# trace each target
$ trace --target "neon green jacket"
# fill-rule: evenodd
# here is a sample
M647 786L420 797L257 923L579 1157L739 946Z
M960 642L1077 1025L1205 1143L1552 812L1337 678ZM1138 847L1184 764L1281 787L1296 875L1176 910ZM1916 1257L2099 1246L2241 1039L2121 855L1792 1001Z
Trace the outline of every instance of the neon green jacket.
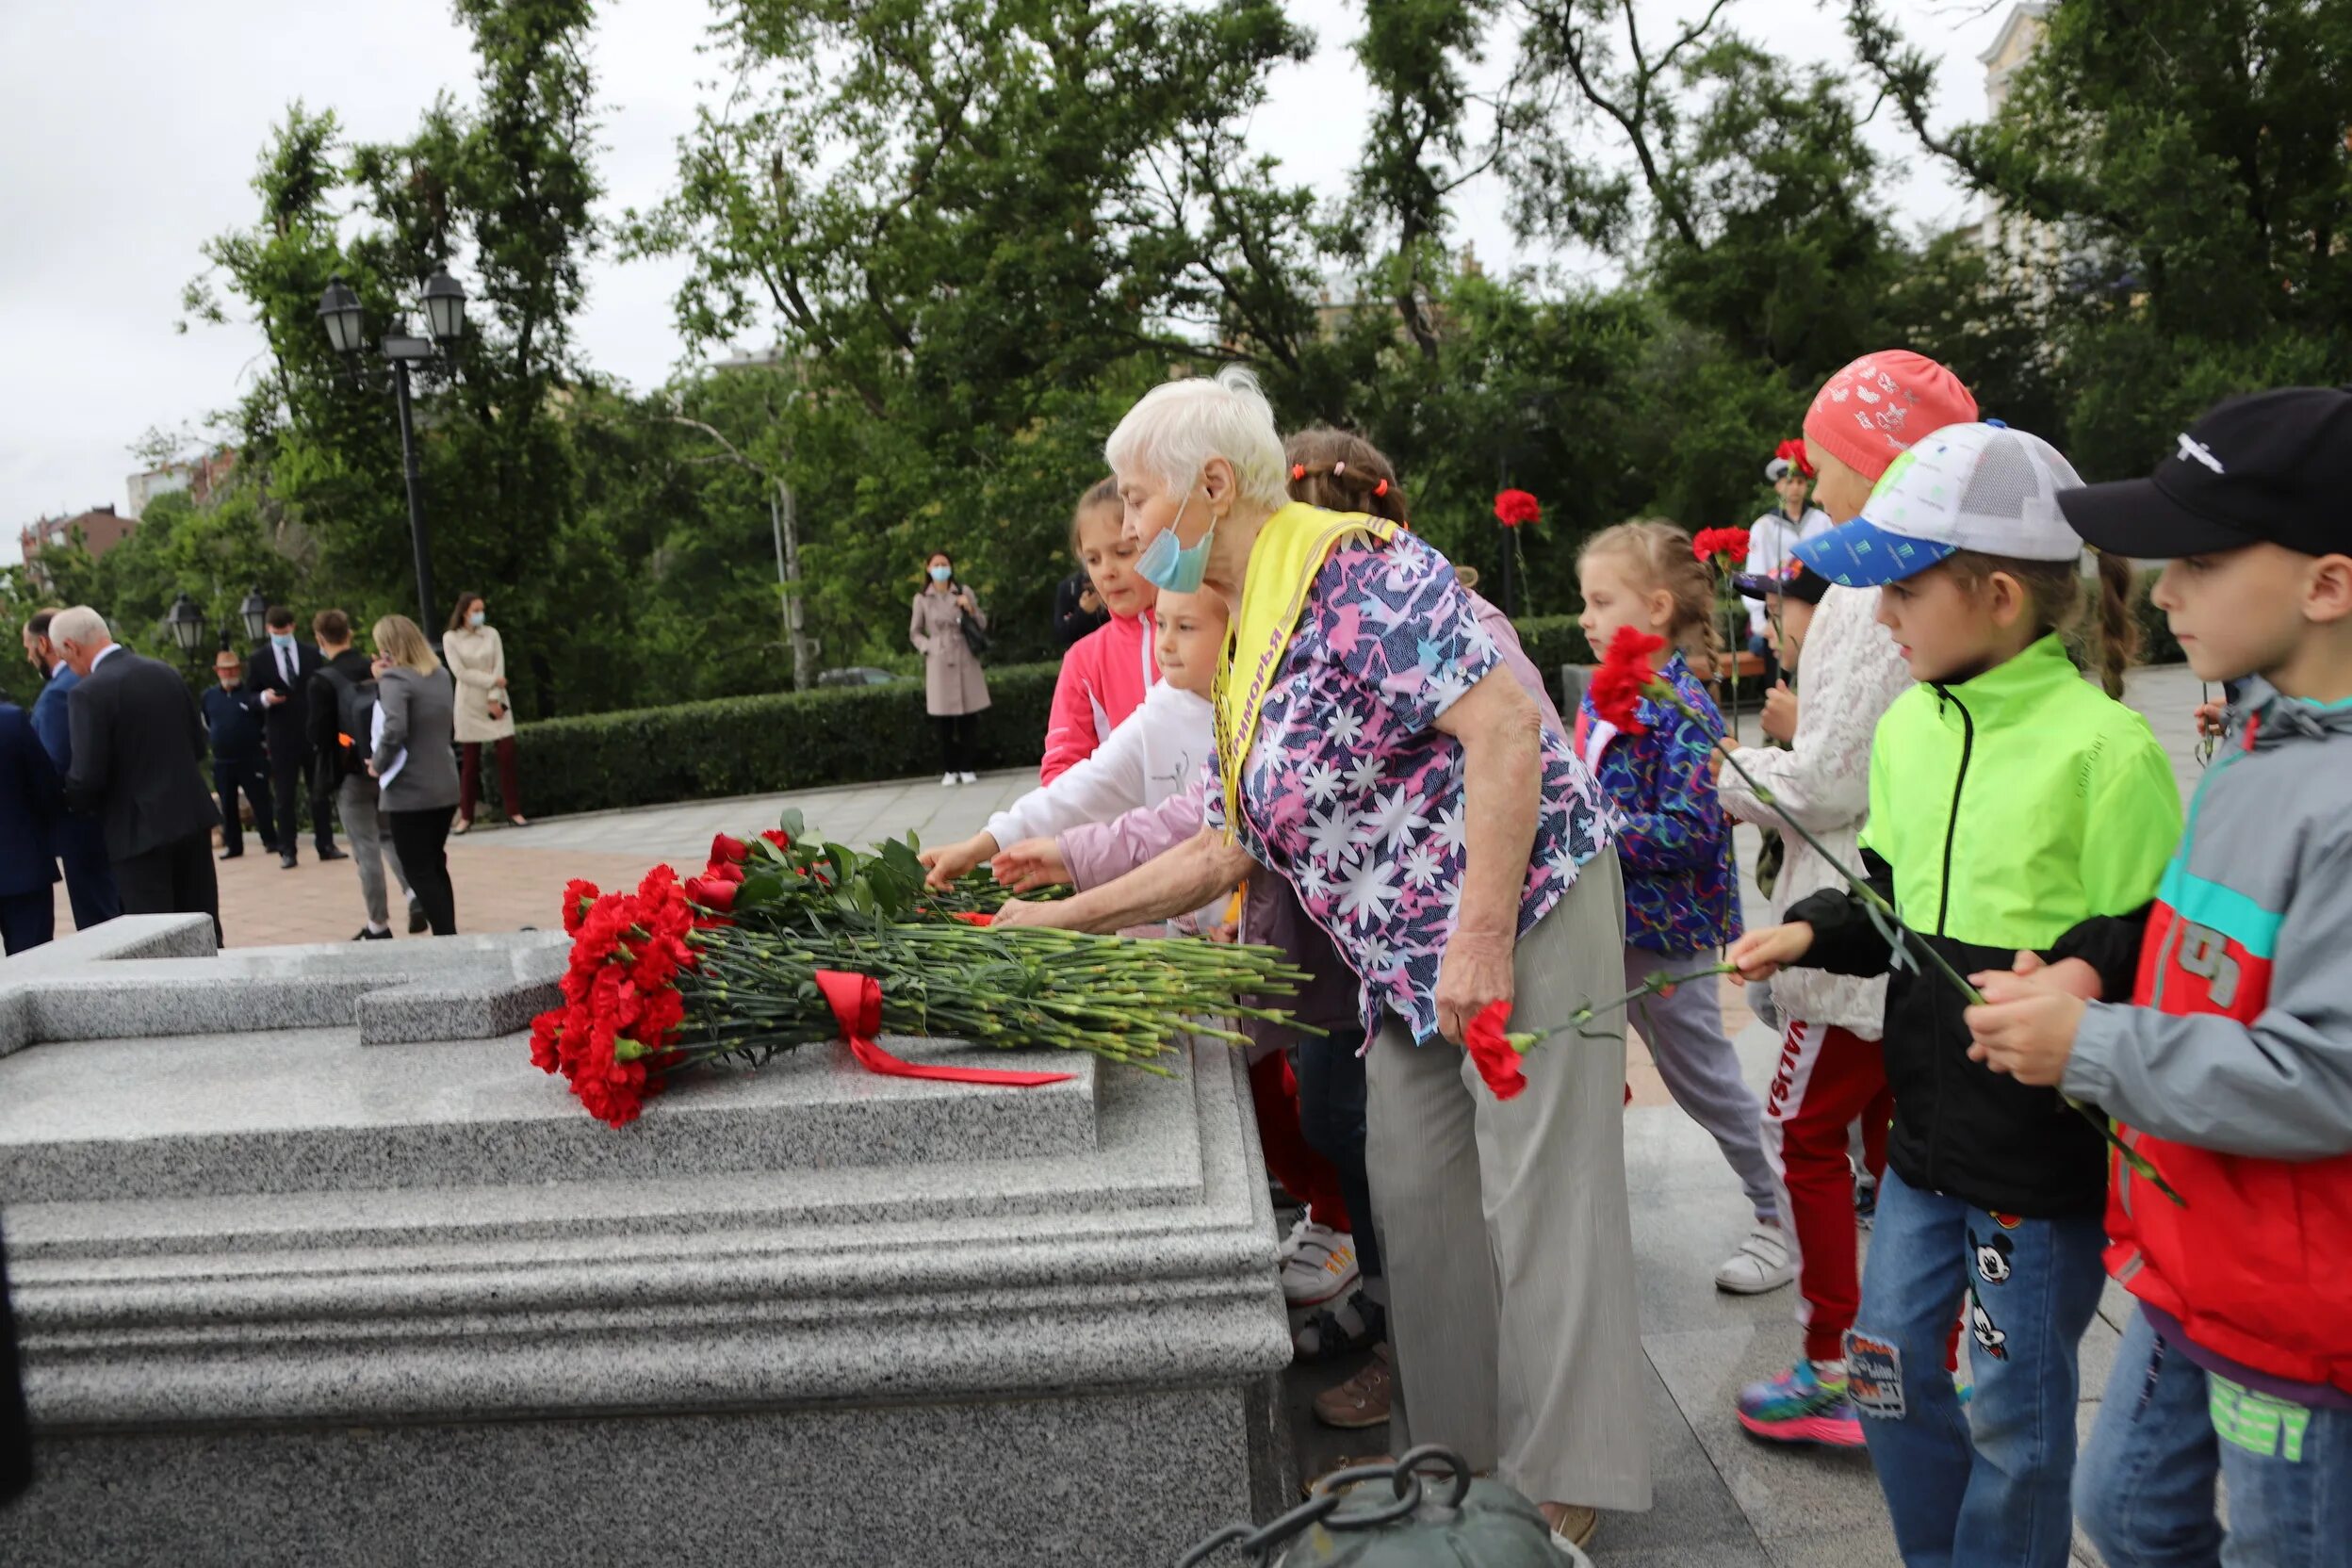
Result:
M2143 718L2085 682L2052 635L2001 665L1962 683L1916 686L1890 706L1874 734L1863 870L1914 930L1963 974L2012 966L2017 950L2031 949L2052 960L2080 956L2099 968L2115 1000L2129 1000L2137 954L2138 915L2151 900L2181 829L2180 794L2167 758ZM1922 955L1890 980L1884 1050L1897 1107L1888 1157L1907 1183L1999 1212L2043 1216L2096 1211L2103 1200L2106 1164L2100 1135L2052 1089L2029 1087L1968 1060L1963 996ZM1788 911L1817 928L1810 963L1842 973L1886 973L1891 950L1849 891L1817 893Z

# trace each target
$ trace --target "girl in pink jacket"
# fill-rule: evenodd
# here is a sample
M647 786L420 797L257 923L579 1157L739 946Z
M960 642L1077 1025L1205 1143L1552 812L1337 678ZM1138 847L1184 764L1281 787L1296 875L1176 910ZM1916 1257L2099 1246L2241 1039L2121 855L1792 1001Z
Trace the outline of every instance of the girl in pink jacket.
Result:
M1112 618L1071 646L1065 655L1053 699L1039 781L1047 785L1093 753L1116 727L1139 708L1157 678L1152 612L1158 591L1133 569L1139 546L1121 537L1123 504L1113 481L1105 479L1093 485L1080 500L1071 525L1071 545Z

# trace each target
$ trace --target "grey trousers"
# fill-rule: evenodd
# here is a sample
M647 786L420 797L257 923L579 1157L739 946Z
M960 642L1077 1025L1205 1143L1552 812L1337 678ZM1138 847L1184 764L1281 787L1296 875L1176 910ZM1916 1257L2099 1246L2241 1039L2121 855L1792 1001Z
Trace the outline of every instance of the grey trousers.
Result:
M345 777L336 792L337 809L350 842L351 858L359 876L368 920L372 926L390 925L384 868L387 862L406 899L410 886L392 841L388 816L380 809L378 786L373 779L364 775Z
M1723 1031L1717 976L1674 986L1672 995L1648 996L1633 1005L1629 1020L1648 1045L1655 1065L1676 1104L1712 1135L1738 1177L1758 1221L1778 1218L1777 1180L1762 1145L1760 1102L1744 1081L1734 1048ZM1642 984L1655 972L1682 973L1709 967L1715 961L1713 954L1665 956L1628 945L1624 951L1623 977L1627 991Z
M1494 1098L1463 1051L1439 1037L1416 1047L1407 1024L1386 1017L1368 1054L1367 1165L1391 1294L1390 1327L1396 1371L1390 1440L1393 1452L1441 1442L1537 1500L1635 1511L1651 1506L1646 1364L1639 1334L1624 1151L1624 1039L1584 1039L1570 1029L1539 1045L1522 1064L1528 1087L1508 1102ZM1588 863L1561 902L1517 945L1513 1027L1534 1030L1563 1025L1577 1005L1613 996L1623 942L1623 892L1613 855Z

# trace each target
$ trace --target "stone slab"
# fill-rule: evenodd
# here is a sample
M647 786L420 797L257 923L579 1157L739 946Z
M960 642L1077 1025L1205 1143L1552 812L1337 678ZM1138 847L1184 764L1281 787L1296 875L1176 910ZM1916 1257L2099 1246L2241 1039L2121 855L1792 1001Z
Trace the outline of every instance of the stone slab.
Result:
M930 1040L887 1040L909 1060L1057 1069L1074 1075L1066 1083L1013 1091L870 1074L837 1042L804 1048L754 1073L698 1072L660 1098L640 1121L618 1133L588 1118L561 1083L530 1066L527 1037L365 1049L355 1029L281 1028L271 1032L50 1042L0 1058L0 1187L21 1201L470 1185L1068 1154L1094 1148L1097 1061L1080 1054L991 1051Z
M1223 1524L1253 1516L1252 1393L1243 1388L1212 1387L1001 1401L502 1423L308 1428L168 1436L70 1435L44 1447L42 1480L0 1524L0 1559L18 1568L153 1562L243 1568L457 1563L529 1568L631 1563L760 1568L781 1564L1167 1565Z

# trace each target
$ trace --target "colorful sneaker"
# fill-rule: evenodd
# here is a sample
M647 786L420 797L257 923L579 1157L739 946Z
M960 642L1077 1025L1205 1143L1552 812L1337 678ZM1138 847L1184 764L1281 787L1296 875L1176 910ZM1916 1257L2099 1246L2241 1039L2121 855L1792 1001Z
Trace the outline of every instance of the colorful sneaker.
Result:
M1857 1170L1854 1177L1854 1204L1857 1227L1863 1231L1872 1230L1877 1203L1878 1181L1866 1170Z
M1342 1296L1357 1283L1360 1272L1350 1234L1314 1222L1311 1217L1301 1221L1292 1233L1290 1254L1281 1266L1281 1280L1287 1305L1293 1308L1317 1306Z
M1843 1378L1832 1383L1821 1382L1809 1361L1801 1361L1776 1378L1749 1386L1739 1396L1739 1419L1744 1429L1760 1438L1782 1443L1809 1443L1839 1447L1860 1447L1865 1442L1860 1423L1848 1398Z

